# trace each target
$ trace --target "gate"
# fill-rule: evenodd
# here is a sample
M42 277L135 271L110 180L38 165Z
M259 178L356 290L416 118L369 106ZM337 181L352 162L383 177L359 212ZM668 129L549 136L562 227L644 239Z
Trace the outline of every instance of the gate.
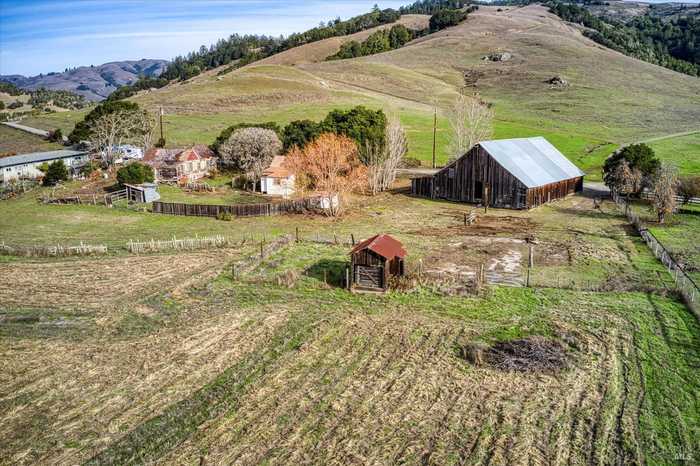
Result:
M384 288L384 267L378 267L359 265L355 265L355 283L363 287L382 289Z

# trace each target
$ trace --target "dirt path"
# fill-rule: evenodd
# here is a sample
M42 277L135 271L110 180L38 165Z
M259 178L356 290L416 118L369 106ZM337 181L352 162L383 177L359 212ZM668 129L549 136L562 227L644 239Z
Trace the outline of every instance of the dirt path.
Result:
M17 123L11 122L3 122L2 124L12 128L45 138L49 136L49 131L31 127ZM67 143L68 139L67 136L63 136L63 141Z

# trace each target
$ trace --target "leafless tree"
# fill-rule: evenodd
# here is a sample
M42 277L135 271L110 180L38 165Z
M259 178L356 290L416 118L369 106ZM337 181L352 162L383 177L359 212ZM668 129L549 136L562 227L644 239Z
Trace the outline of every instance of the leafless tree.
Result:
M408 149L406 134L398 118L391 118L387 124L385 131L385 145L382 150L374 146L367 148L368 160L368 181L369 187L373 195L388 190L396 178L396 171L404 157Z
M245 172L249 180L255 184L261 177L263 172L270 164L274 156L279 155L282 150L282 144L275 132L269 129L257 128L244 128L235 131L225 143L220 147L219 152L224 164L232 166Z
M455 102L449 119L452 130L452 137L450 147L450 156L451 160L461 157L479 142L490 138L493 132L492 128L493 112L486 103L482 101L478 95L468 96L460 93Z
M655 174L653 181L653 209L657 214L659 223L663 224L668 216L672 215L676 208L677 202L676 198L678 185L678 169L672 165L662 164Z
M144 149L149 149L149 143L152 139L152 134L155 127L155 120L148 112L139 110L137 111L118 111L105 114L91 124L91 142L93 146L103 151L103 158L108 163L114 162L114 153L115 147L120 145L125 142L133 142L144 143Z

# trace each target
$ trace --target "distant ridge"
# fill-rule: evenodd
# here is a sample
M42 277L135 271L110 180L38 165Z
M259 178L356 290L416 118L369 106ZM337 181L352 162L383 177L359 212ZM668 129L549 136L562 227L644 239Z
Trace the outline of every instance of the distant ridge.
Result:
M143 59L135 61L125 61L111 62L96 66L84 66L60 72L39 75L31 77L27 77L20 75L10 75L0 76L0 80L10 82L23 89L30 90L35 90L42 87L53 90L67 90L82 95L87 99L93 101L100 101L106 98L119 87L135 82L140 76L151 77L158 77L167 67L168 61L156 59Z

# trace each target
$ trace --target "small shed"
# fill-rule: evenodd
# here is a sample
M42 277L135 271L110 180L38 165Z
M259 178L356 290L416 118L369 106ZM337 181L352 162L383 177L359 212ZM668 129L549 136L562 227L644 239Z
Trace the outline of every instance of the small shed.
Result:
M138 185L133 185L125 184L128 202L149 203L160 199L157 184L153 183L146 183Z
M404 267L404 259L407 254L401 242L386 234L380 234L365 240L354 246L350 253L351 257L352 289L379 291L386 291L389 287L389 279L393 276L403 276L405 272Z

